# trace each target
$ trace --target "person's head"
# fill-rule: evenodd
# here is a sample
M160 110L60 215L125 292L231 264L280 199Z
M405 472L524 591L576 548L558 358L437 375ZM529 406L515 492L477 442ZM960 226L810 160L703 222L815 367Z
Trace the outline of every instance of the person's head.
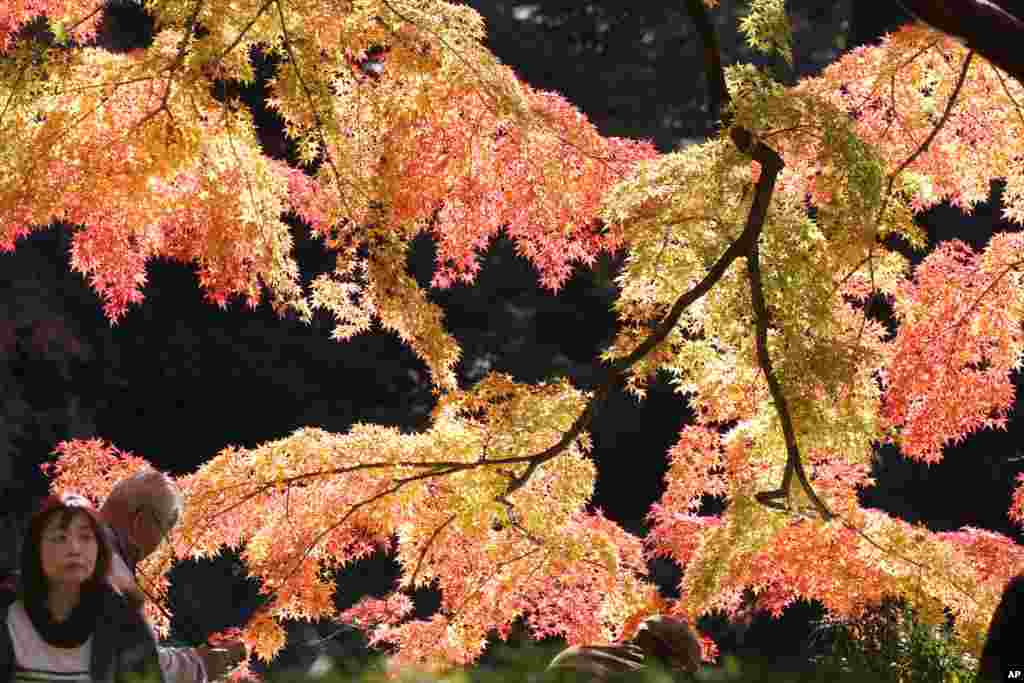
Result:
M645 653L632 643L619 643L607 646L574 646L567 648L554 657L547 668L555 677L547 680L600 683L616 680L624 680L627 675L643 670L645 663Z
M137 560L142 560L152 553L176 524L182 509L182 497L173 481L166 475L153 469L145 468L117 483L102 505L100 511L101 515L138 554Z
M42 604L52 589L59 587L81 590L98 588L108 573L111 552L105 541L96 512L84 497L74 494L59 496L48 496L31 519L23 543L21 557L21 588L24 600Z
M661 660L667 668L693 673L700 667L701 657L701 646L696 633L685 621L660 615L656 615L644 621L632 642L649 655Z

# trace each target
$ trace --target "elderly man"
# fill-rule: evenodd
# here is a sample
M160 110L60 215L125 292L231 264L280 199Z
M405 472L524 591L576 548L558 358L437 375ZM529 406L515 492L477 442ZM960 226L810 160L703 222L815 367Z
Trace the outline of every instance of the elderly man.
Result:
M637 634L631 641L607 646L576 646L568 648L557 655L548 666L548 671L574 671L577 675L576 680L600 682L615 680L626 674L642 671L653 663L671 672L692 675L699 669L701 658L701 648L697 635L686 622L673 618L656 615L644 621Z
M99 514L107 526L108 540L112 550L110 584L141 609L144 599L134 577L137 564L153 552L177 523L182 507L181 495L173 481L163 473L147 468L119 482L101 506ZM205 683L219 678L242 659L245 648L239 643L233 643L227 648L211 648L204 646L193 648L159 647L158 652L161 670L167 683Z

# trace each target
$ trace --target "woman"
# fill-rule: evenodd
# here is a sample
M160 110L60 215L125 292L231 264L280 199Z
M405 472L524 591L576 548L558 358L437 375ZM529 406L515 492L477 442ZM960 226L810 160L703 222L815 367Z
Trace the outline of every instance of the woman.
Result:
M110 564L111 551L105 542L95 510L80 496L47 497L32 518L22 546L20 583L16 601L0 608L0 683L129 683L136 675L154 683L162 683L155 642L141 615L110 587L106 579Z

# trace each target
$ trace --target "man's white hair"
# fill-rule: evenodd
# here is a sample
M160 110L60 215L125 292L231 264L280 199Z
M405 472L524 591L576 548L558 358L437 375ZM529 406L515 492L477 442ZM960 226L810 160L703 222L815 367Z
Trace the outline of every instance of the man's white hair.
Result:
M152 509L164 526L165 532L173 528L181 514L183 506L182 496L176 485L167 475L152 468L145 468L123 479L117 483L101 506L101 514L106 513L129 515L140 508L145 507Z

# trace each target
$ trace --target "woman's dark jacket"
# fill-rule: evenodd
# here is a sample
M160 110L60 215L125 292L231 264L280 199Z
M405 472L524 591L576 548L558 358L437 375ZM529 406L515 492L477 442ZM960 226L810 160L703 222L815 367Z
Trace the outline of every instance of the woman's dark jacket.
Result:
M138 611L132 609L122 597L111 590L104 590L101 597L99 617L92 638L90 672L92 683L132 683L136 675L154 683L164 683L159 664L155 639ZM15 595L9 591L0 590L0 683L11 683L15 670L15 660L7 620L9 605L14 602Z

